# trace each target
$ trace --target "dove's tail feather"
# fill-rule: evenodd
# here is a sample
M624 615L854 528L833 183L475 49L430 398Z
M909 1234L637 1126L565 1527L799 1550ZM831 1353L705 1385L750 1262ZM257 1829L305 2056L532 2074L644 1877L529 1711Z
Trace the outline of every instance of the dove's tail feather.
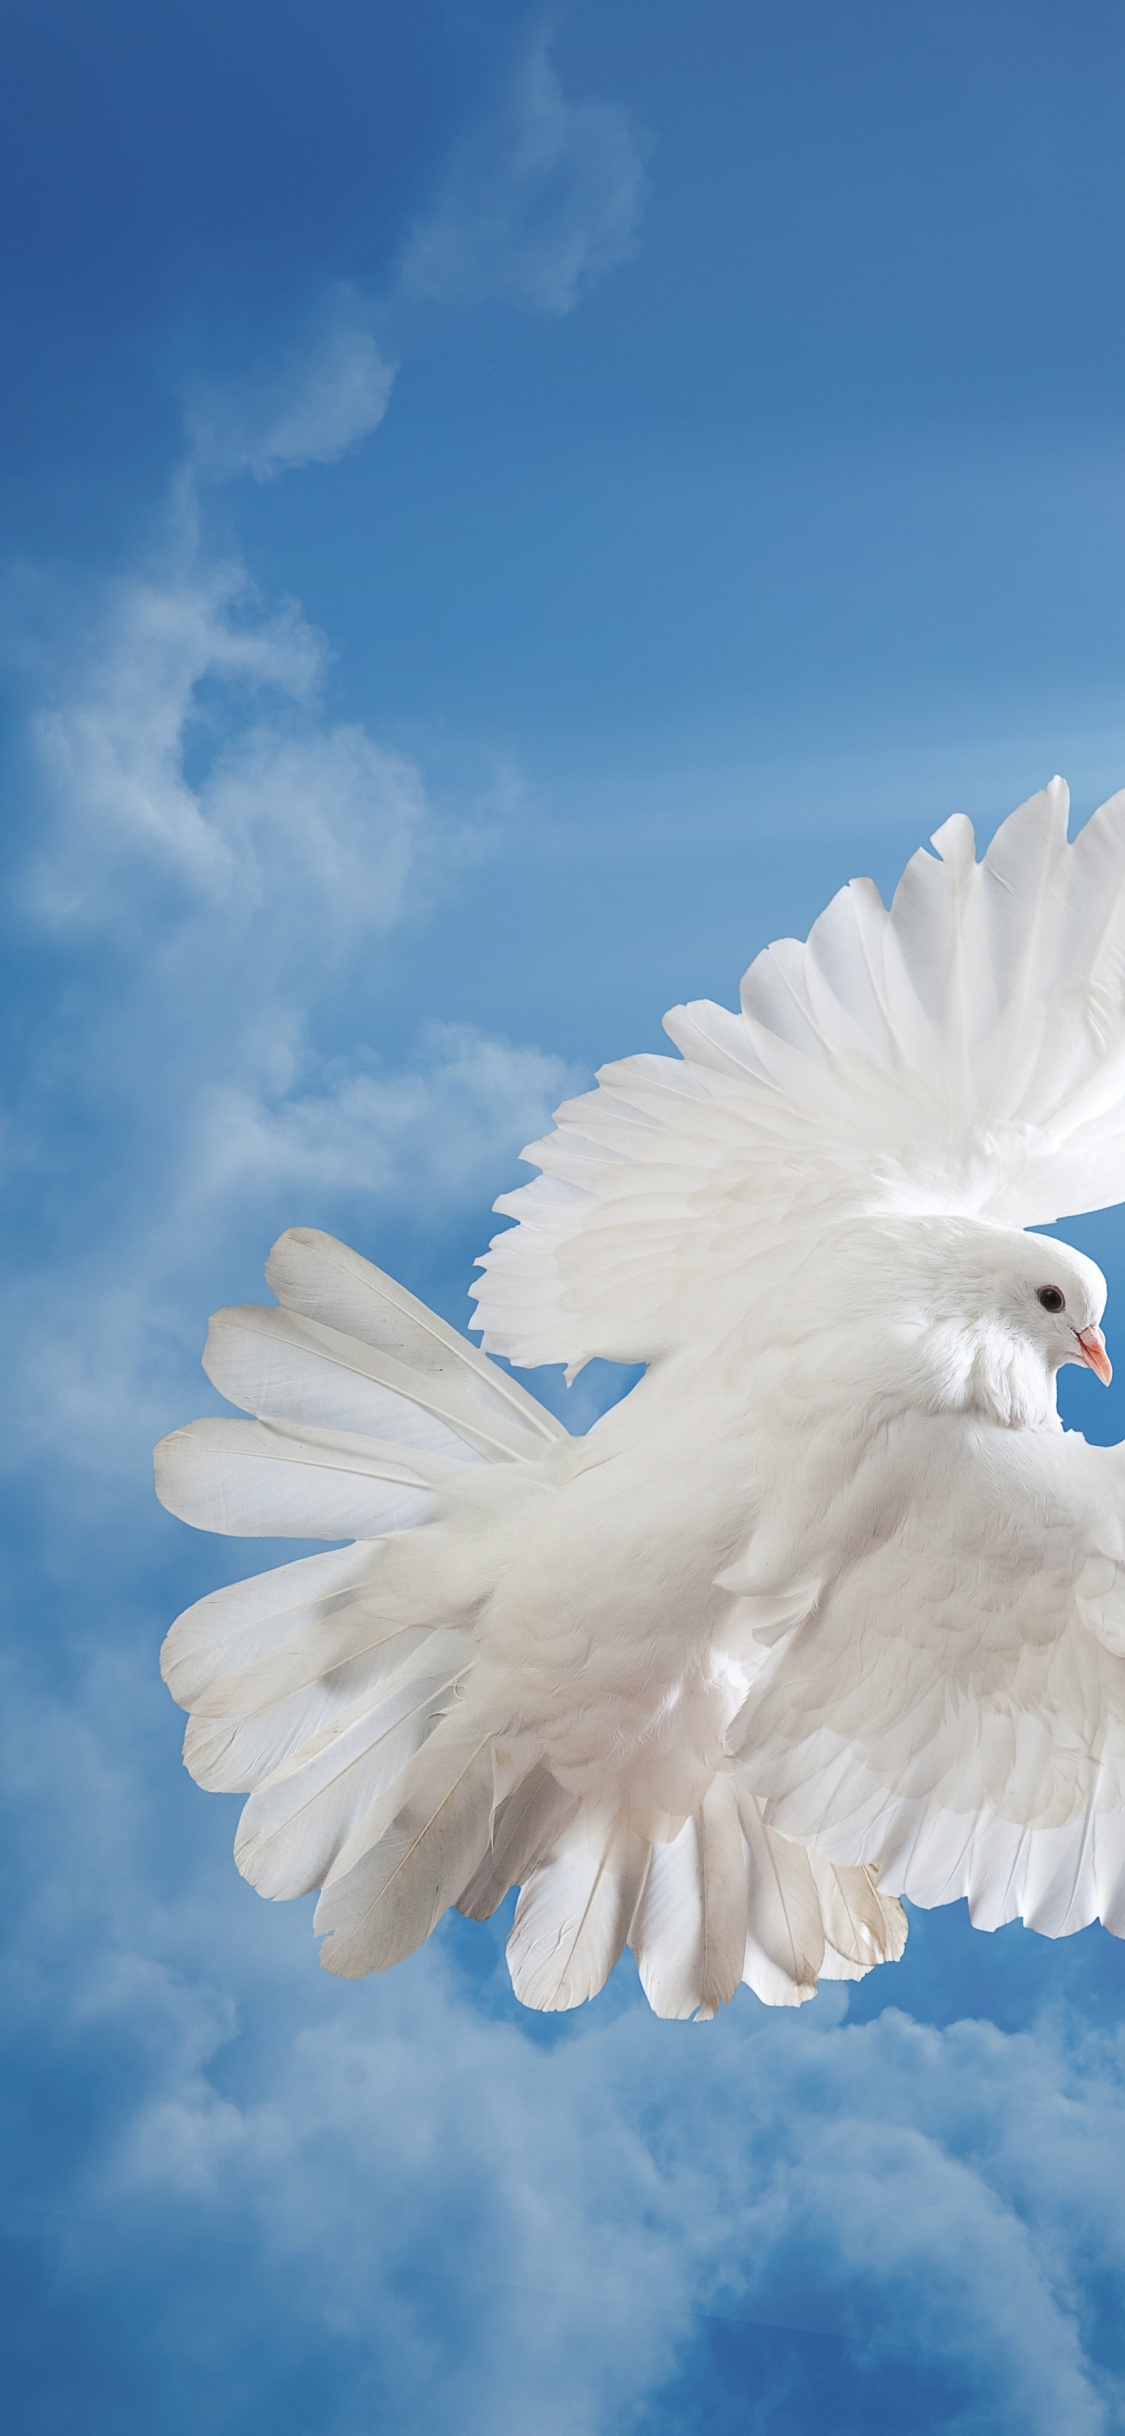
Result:
M294 1229L277 1244L267 1270L281 1307L221 1312L212 1323L204 1363L218 1388L254 1418L205 1421L171 1434L157 1451L157 1486L164 1503L189 1522L241 1536L351 1537L354 1544L308 1557L211 1594L176 1620L164 1646L162 1669L175 1698L191 1712L183 1754L190 1771L206 1788L249 1792L236 1843L238 1866L263 1894L284 1899L322 1886L377 1815L391 1834L397 1796L424 1804L429 1773L440 1769L443 1724L456 1734L473 1668L472 1596L432 1580L431 1535L417 1531L486 1464L518 1469L567 1433L489 1359L368 1262L325 1235ZM484 1763L459 1791L438 1789L434 1807L444 1823L420 1842L417 1870L432 1871L440 1842L442 1909L461 1892L483 1855L473 1801ZM414 1865L405 1858L376 1909L380 1922L406 1904ZM351 1931L332 1939L333 1960L359 1948ZM460 1875L449 1823L455 1819L468 1856ZM372 1962L398 1936L371 1929ZM491 1762L485 1837L493 1808ZM403 1564L405 1532L415 1561Z
M686 1821L673 1841L653 1845L643 1893L630 1929L630 1941L649 2003L657 2014L670 2018L712 2017L720 2005L732 1998L746 1972L750 1931L750 1885L746 1849L732 1778L723 1774L714 1779L696 1815Z
M474 1657L474 1593L451 1587L429 1555L441 1536L420 1529L485 1464L520 1468L566 1432L500 1369L362 1259L327 1237L294 1230L276 1246L268 1272L281 1308L222 1312L212 1324L205 1364L215 1384L254 1418L200 1422L162 1442L157 1467L161 1497L186 1520L240 1535L354 1536L354 1541L211 1593L172 1626L161 1661L170 1690L190 1713L183 1756L204 1787L248 1793L235 1847L239 1868L262 1894L280 1900L322 1888L316 1916L325 1967L347 1977L388 1968L421 1945L450 1904L486 1919L514 1885L521 1889L507 1955L517 1996L539 2010L568 2009L598 1992L628 1942L654 2011L709 2019L745 1979L768 2003L797 2004L815 1991L818 1972L854 1977L901 1946L899 1907L878 1897L869 1871L830 1869L764 1826L756 1802L724 1772L670 1842L649 1842L623 1814L578 1803L485 1693Z
M714 1779L699 1810L668 1844L654 1844L642 1894L628 1936L652 2010L665 2017L710 2019L744 1981L768 2005L796 2006L815 1994L819 1977L859 1978L878 1962L899 1957L906 1939L906 1920L898 1902L878 1894L872 1869L835 1869L765 1826L757 1801L722 1773Z
M669 1841L646 1841L624 1817L570 1804L540 1768L499 1811L492 1844L461 1900L462 1908L480 1917L516 1882L522 1886L508 1951L513 1987L523 2003L540 2010L566 2010L597 1994L628 1943L635 1955L648 2002L660 2017L710 2019L744 1981L770 2005L796 2005L815 1994L819 1976L859 1978L877 1962L899 1956L907 1925L899 1903L878 1894L871 1869L832 1868L764 1826L757 1803L726 1773L717 1773L697 1811Z
M389 1968L417 1950L460 1894L485 1855L495 1803L493 1737L487 1728L453 1713L443 1718L382 1802L362 1820L328 1872L314 1918L315 1929L327 1933L320 1960L334 1974L353 1978Z

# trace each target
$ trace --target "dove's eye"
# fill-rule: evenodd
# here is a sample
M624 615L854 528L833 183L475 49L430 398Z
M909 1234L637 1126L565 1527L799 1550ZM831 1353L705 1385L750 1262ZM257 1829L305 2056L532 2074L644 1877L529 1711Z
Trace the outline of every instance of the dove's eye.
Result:
M1064 1309L1065 1305L1064 1297L1061 1291L1055 1286L1045 1286L1038 1290L1038 1299L1041 1305L1049 1312L1056 1313Z

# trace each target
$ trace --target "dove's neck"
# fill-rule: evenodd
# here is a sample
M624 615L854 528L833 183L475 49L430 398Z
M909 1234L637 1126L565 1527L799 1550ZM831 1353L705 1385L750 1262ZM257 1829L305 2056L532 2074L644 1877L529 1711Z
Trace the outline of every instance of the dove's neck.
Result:
M1039 1350L1002 1325L941 1319L931 1324L918 1341L911 1401L917 1410L973 1412L1012 1428L1059 1427L1055 1375L1049 1371Z
M867 1407L869 1421L903 1412L975 1414L1009 1428L1058 1428L1055 1373L1040 1346L1019 1322L1017 1305L1007 1306L1005 1248L1013 1239L1006 1231L959 1219L869 1221L861 1237L841 1237L828 1257L826 1285L817 1291L825 1322L822 1348L841 1386L850 1367L850 1397Z
M785 1436L784 1419L797 1425L802 1414L814 1413L834 1438L841 1432L859 1442L906 1414L973 1414L1008 1428L1059 1428L1054 1378L1038 1350L1005 1326L947 1316L930 1318L915 1309L884 1310L834 1324L790 1344L775 1357L780 1436Z

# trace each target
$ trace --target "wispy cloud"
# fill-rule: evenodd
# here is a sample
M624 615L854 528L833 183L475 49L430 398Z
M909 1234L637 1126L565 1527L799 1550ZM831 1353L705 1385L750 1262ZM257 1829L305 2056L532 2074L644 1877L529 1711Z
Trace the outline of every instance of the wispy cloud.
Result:
M80 1033L45 1038L36 1086L10 1135L14 1160L50 1165L58 1222L7 1277L11 1380L21 1380L20 1469L51 1446L79 1505L147 1469L148 1439L167 1424L170 1383L194 1397L195 1344L209 1302L229 1292L224 1266L251 1237L259 1261L280 1226L293 1220L384 1232L410 1209L415 1241L449 1242L472 1208L484 1213L521 1143L539 1132L572 1079L558 1058L422 1019L417 1045L395 1064L363 1044L370 966L405 913L421 913L440 861L446 884L461 852L490 851L519 791L518 773L501 763L493 787L435 811L420 763L326 709L329 649L295 601L264 599L242 563L211 548L192 461L175 479L163 537L144 564L96 592L78 639L57 637L44 698L31 703L25 750L33 849L22 893L24 915L73 957L113 945L113 988L98 988ZM115 1111L113 1226L82 1223L92 1186L79 1147L91 1096Z
M415 225L404 254L400 277L408 293L443 303L470 305L492 297L548 314L568 314L603 273L627 260L637 247L645 190L644 145L630 114L617 103L569 100L551 56L552 30L539 28L513 76L494 116L459 148L429 214Z
M379 426L389 402L396 371L375 342L372 303L351 285L340 285L330 290L303 339L276 362L237 381L194 385L188 400L188 427L194 466L203 477L219 480L246 472L261 483L302 465L334 463L366 439Z
M208 1192L229 1191L237 1184L282 1185L295 1193L338 1194L414 1208L422 1225L449 1222L456 1210L488 1193L498 1158L506 1162L544 1110L562 1097L571 1078L562 1059L485 1037L470 1026L427 1023L409 1065L389 1071L372 1055L320 1063L315 1074L303 1076L297 1059L274 1092L245 1085L221 1089L206 1100L195 1172Z
M331 904L348 921L383 927L397 917L423 810L424 788L416 766L375 741L359 724L327 722L321 709L329 651L295 602L264 602L242 564L210 555L201 540L195 497L180 481L165 543L151 565L121 580L100 597L89 637L54 674L53 698L33 712L29 736L31 762L46 817L46 846L34 863L29 887L37 915L55 925L84 927L119 918L147 875L215 905L267 891L270 860L285 856L315 900Z

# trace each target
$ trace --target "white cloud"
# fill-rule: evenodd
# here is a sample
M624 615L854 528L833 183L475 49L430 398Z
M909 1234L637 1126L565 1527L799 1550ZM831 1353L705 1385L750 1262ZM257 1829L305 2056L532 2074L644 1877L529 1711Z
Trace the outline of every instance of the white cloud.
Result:
M330 904L350 932L359 923L382 929L397 918L424 812L424 788L418 768L352 723L325 722L319 704L329 653L294 602L264 603L241 564L210 558L200 545L193 496L186 486L178 496L169 545L153 569L124 578L105 600L86 646L56 680L56 698L32 716L30 740L33 767L46 807L49 843L32 870L31 896L39 916L61 926L118 923L151 877L214 905L256 902L271 888L271 864L297 875L310 903Z
M306 905L327 904L349 927L386 931L403 912L408 880L426 819L425 787L416 763L376 742L358 722L339 723L292 735L259 721L220 757L202 793L207 822L225 843L240 874L265 893L270 859L287 865L290 881L304 891Z
M598 277L629 258L636 248L644 195L643 148L629 116L618 104L568 101L550 55L550 31L540 31L515 73L496 117L462 146L431 211L413 230L400 269L406 291L441 303L470 304L494 297L544 313L568 314Z
M455 1027L425 1026L416 1052L397 1065L349 1045L362 1033L373 955L437 876L494 835L519 791L515 773L501 767L491 793L435 816L418 762L378 741L360 722L324 716L327 647L295 602L263 602L242 566L207 551L191 471L177 483L163 552L106 590L78 646L56 652L52 698L33 707L27 734L34 803L43 836L23 889L23 910L82 958L90 942L111 941L117 969L88 1005L81 1034L52 1037L24 1125L12 1128L12 1159L36 1163L48 1138L58 1231L33 1245L20 1278L7 1277L11 1380L20 1375L24 1424L14 1453L21 1471L48 1447L80 1508L147 1470L147 1441L168 1424L171 1392L194 1398L198 1333L210 1301L228 1298L229 1263L251 1237L256 1265L284 1223L348 1224L407 1210L431 1246L455 1233L471 1206L485 1211L521 1143L539 1132L570 1079L559 1061ZM92 1186L70 1143L81 1138L91 1103L113 1113L113 1219L74 1226ZM316 1036L344 1032L344 1055L326 1055Z
M207 1195L276 1186L315 1197L337 1194L413 1208L420 1225L430 1228L490 1194L498 1169L510 1165L514 1152L541 1127L574 1079L561 1059L485 1037L469 1025L426 1024L415 1057L407 1067L389 1071L375 1058L351 1057L303 1079L297 1060L272 1092L247 1084L219 1089L207 1096L193 1169Z
M341 286L330 292L315 328L304 345L267 371L231 384L198 384L190 394L188 419L193 461L199 472L215 480L247 472L261 483L302 465L335 463L377 429L387 409L396 372L378 348L370 326L371 306L352 288Z

